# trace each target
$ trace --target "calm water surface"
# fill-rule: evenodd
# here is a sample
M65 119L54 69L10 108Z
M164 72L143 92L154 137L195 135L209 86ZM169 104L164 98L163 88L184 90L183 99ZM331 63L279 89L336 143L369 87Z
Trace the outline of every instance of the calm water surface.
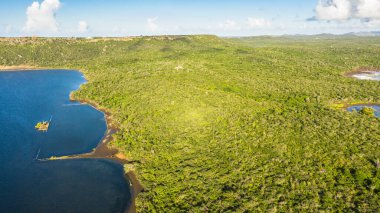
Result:
M363 73L353 75L353 77L363 80L369 80L380 81L380 71L373 71L369 72Z
M130 193L129 184L124 178L122 165L106 160L96 159L67 160L42 162L37 160L53 156L62 156L90 152L100 142L106 131L106 124L103 113L90 106L68 101L70 92L79 88L85 81L81 73L74 71L53 70L55 71L36 71L0 72L0 212L122 212L130 203ZM52 115L53 117L49 131L45 133L38 132L33 128L38 121L49 120Z
M380 118L380 105L376 105L372 106L368 105L357 105L349 107L346 109L351 112L356 111L358 111L365 107L370 107L374 109L375 111L375 116Z

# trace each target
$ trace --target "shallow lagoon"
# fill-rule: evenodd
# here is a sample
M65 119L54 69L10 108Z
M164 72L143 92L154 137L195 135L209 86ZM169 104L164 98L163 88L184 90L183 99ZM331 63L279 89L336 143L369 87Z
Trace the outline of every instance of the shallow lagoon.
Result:
M346 109L351 112L358 111L360 111L362 108L367 107L373 108L375 111L375 116L380 118L380 105L353 105L355 106L351 106Z
M356 73L358 74L353 74L352 77L354 77L358 79L365 80L371 80L380 81L380 71L365 71L367 72Z
M90 152L101 141L107 128L103 113L90 106L68 101L70 92L79 88L85 81L81 73L74 71L53 70L55 71L32 71L0 72L0 204L0 212L121 212L130 204L130 194L129 183L125 180L122 166L109 160L93 159L50 161L40 162L39 159ZM53 115L50 129L47 133L37 132L33 127L38 121L47 120Z

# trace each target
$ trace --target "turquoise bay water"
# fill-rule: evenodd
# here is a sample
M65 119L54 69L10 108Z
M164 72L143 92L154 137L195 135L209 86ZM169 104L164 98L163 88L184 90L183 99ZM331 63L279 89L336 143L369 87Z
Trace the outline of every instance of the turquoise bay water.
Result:
M363 108L366 107L370 107L374 109L375 111L375 116L380 118L380 105L376 105L372 106L368 105L353 105L355 106L351 106L346 109L351 112L358 111L359 111Z
M56 70L52 71L32 71L0 72L0 212L122 212L130 203L130 192L129 183L124 179L122 166L109 160L95 159L66 160L58 161L39 161L39 159L90 152L100 142L106 131L106 124L103 113L90 106L68 101L70 92L79 88L85 81L81 73L74 71ZM53 117L49 131L45 133L39 132L33 128L38 121L49 120L52 115Z

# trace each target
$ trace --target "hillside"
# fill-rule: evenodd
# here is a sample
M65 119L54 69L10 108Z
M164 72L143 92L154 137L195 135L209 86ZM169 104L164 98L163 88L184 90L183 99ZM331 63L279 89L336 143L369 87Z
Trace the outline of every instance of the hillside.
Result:
M113 114L112 118L119 128L111 144L121 150L133 164L127 165L125 169L133 169L146 190L138 196L137 205L140 212L241 212L264 211L350 211L373 212L379 211L380 193L380 119L335 108L333 104L356 102L380 102L380 82L361 81L346 77L343 73L360 68L380 68L380 38L376 37L299 37L220 38L213 36L163 36L159 37L138 37L127 39L53 39L31 38L0 39L0 66L24 65L82 70L89 82L73 95L77 98L90 100Z

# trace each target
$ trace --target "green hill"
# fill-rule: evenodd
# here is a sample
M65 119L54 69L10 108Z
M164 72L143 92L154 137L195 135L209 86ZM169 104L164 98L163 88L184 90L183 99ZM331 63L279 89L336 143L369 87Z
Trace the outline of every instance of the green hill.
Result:
M283 212L345 211L375 212L380 210L380 119L331 107L336 103L363 102L380 102L380 82L361 81L346 77L342 73L363 67L380 67L380 37L282 37L222 38L206 36L196 36L139 37L126 39L48 39L34 38L0 39L0 65L19 65L26 64L41 67L80 69L90 81L74 94L74 98L90 100L111 113L120 130L114 137L113 145L118 147L129 159L134 161L133 168L146 191L138 195L137 205L140 212L237 212L278 211Z

